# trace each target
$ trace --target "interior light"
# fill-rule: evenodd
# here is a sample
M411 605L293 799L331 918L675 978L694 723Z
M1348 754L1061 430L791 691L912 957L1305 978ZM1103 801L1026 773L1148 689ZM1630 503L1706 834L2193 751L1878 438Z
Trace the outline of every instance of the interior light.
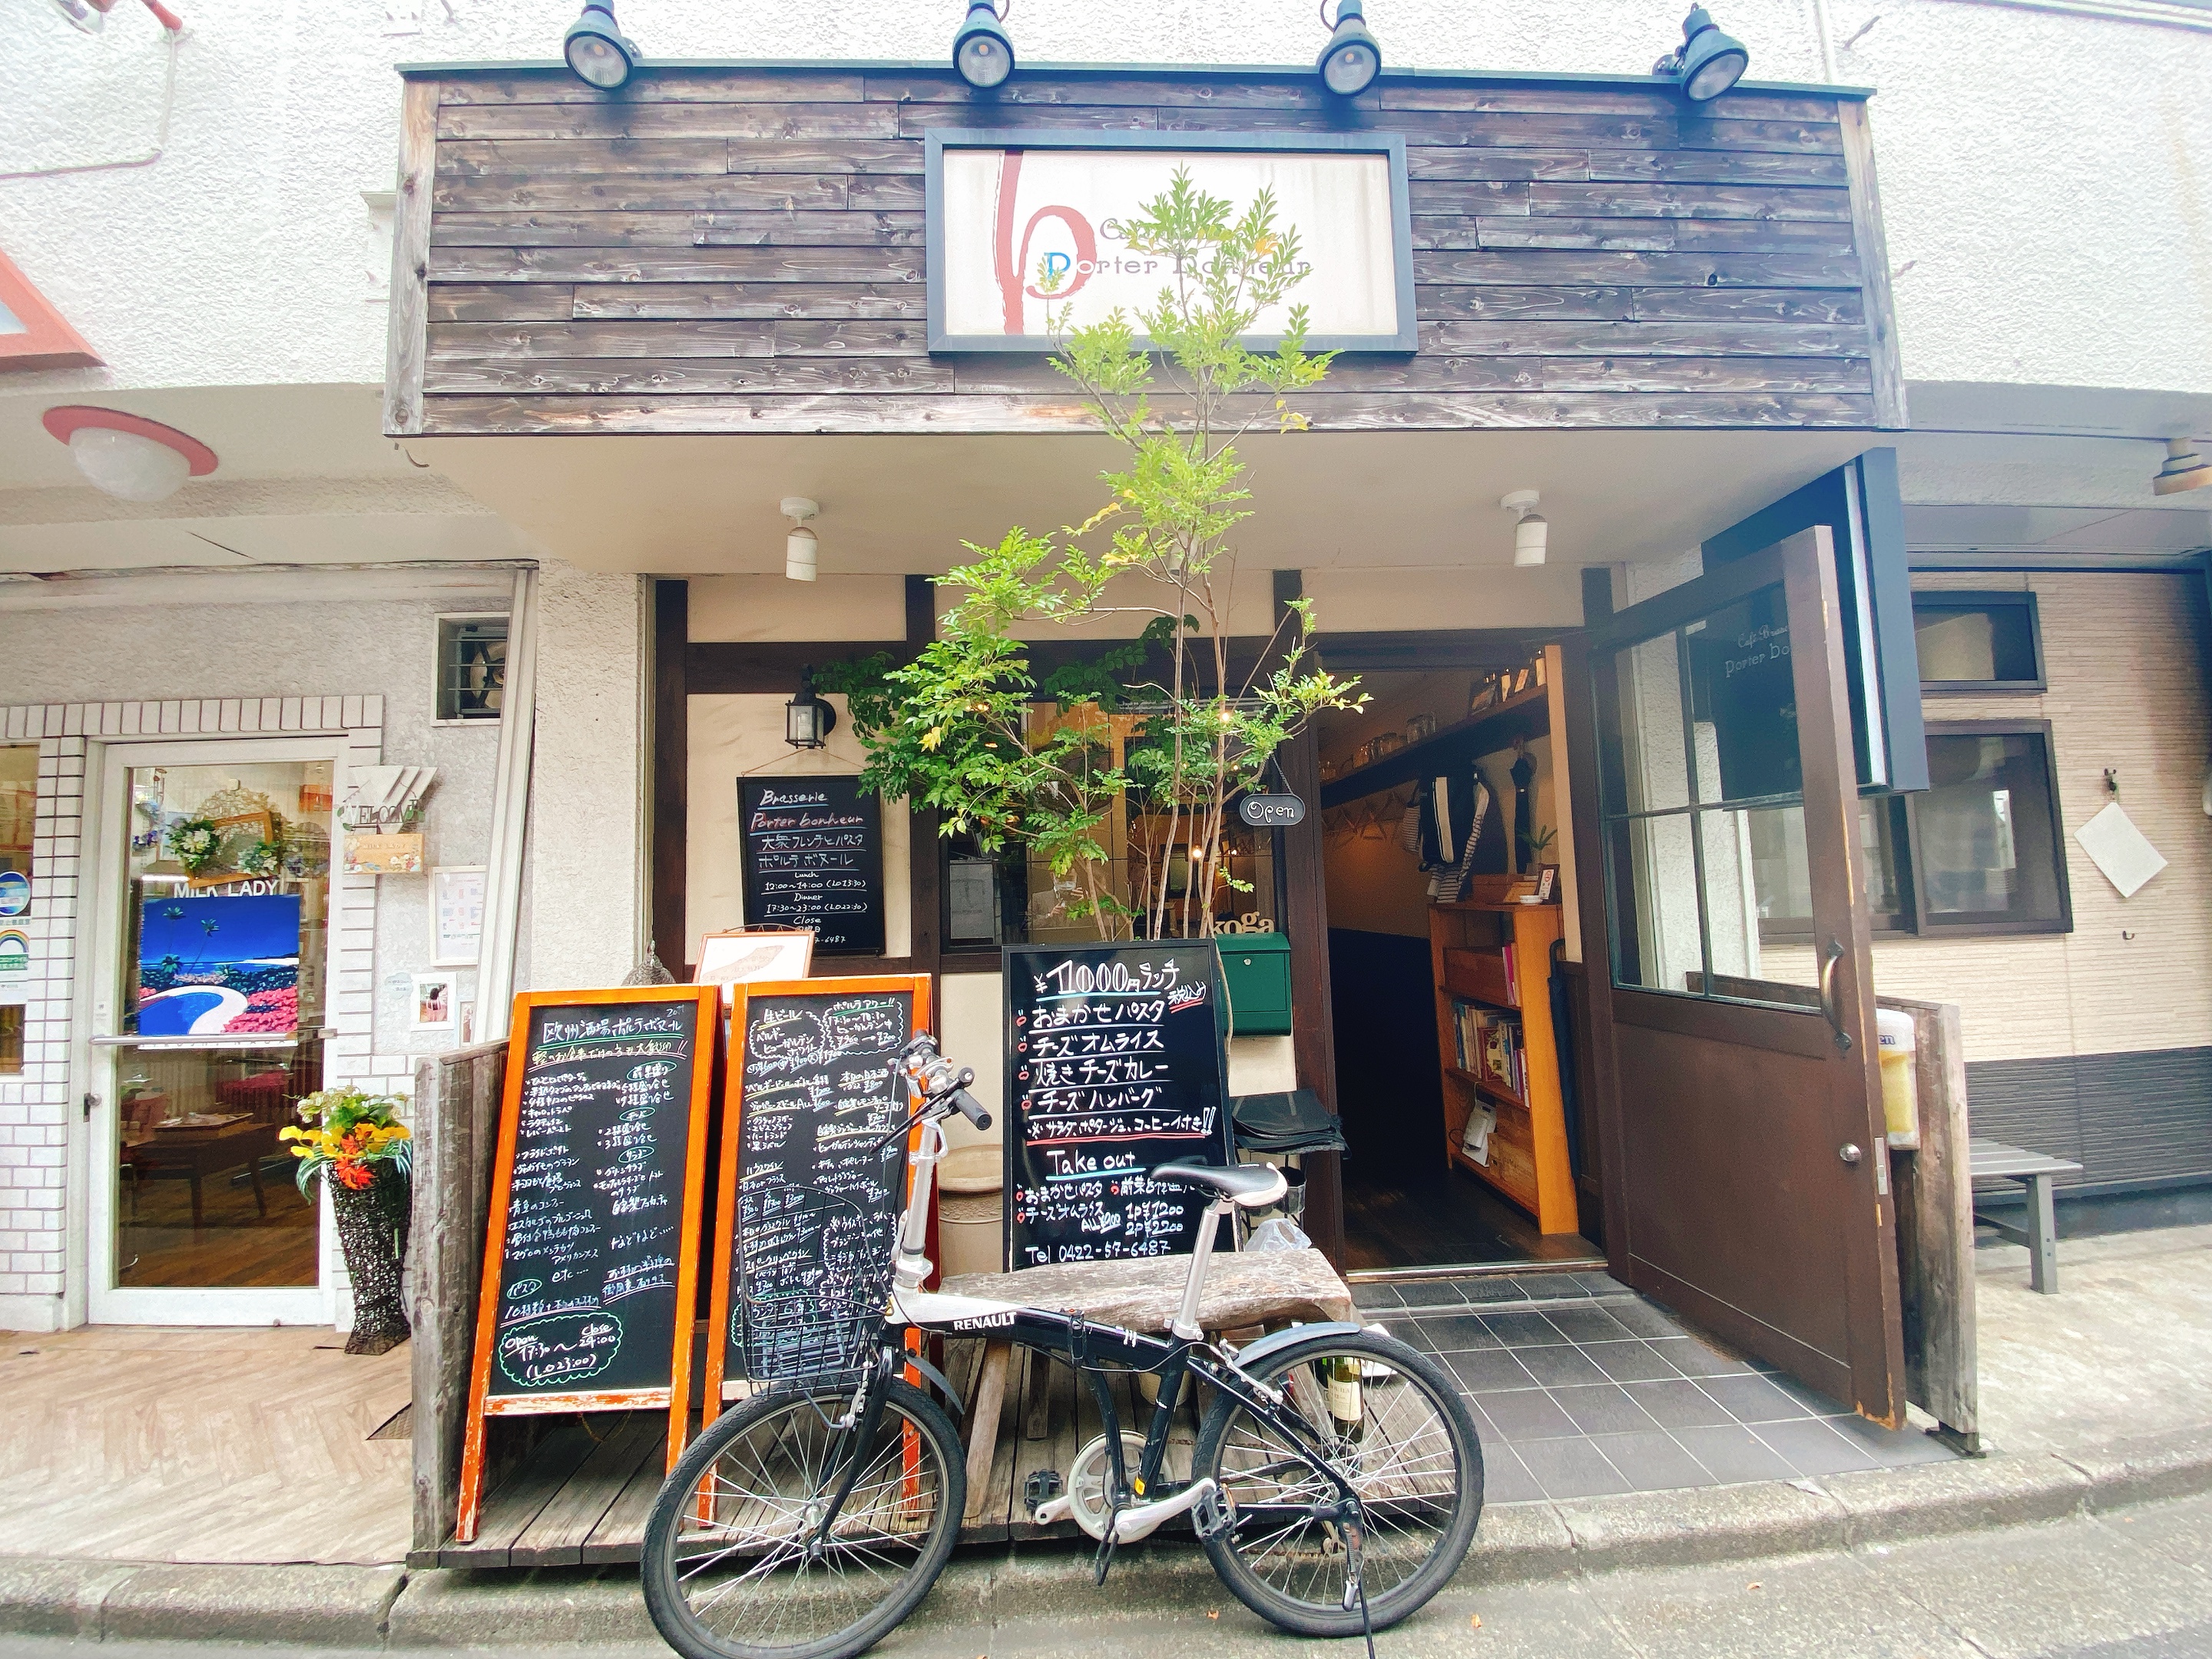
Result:
M1540 498L1538 491L1531 489L1512 491L1501 498L1500 507L1517 514L1513 564L1522 568L1544 565L1547 559L1548 522L1534 510Z
M805 526L805 521L819 514L818 503L808 498L791 497L782 499L779 508L784 515L796 521L794 528L787 535L785 576L790 580L810 582L816 580L818 568L818 539L815 533Z
M46 410L41 422L52 437L69 445L77 469L94 487L117 498L143 502L159 501L173 494L190 477L213 472L218 459L210 447L174 428L125 412L92 406L66 405Z
M953 65L963 81L978 90L995 88L1007 80L1014 68L1014 52L1003 24L1003 14L988 0L969 0L966 18L957 33L953 45Z
M1349 97L1366 90L1379 73L1382 64L1378 46L1364 24L1362 0L1339 0L1336 20L1329 40L1317 60L1316 67L1325 88L1333 94ZM1328 22L1327 0L1322 0L1321 13L1324 25Z
M2166 459L2154 480L2154 492L2160 495L2181 493L2212 485L2212 468L2195 449L2191 440L2185 438L2168 439Z
M1693 102L1706 102L1734 88L1748 66L1748 49L1718 29L1704 6L1693 6L1684 20L1682 46L1654 64L1654 76L1676 80L1686 96Z
M586 0L582 13L564 37L563 55L570 69L586 83L603 90L613 90L625 84L641 57L635 45L619 32L610 0Z
M824 747L829 735L836 727L837 716L834 707L819 697L811 689L811 665L802 669L799 692L787 705L787 743L796 748L816 750Z

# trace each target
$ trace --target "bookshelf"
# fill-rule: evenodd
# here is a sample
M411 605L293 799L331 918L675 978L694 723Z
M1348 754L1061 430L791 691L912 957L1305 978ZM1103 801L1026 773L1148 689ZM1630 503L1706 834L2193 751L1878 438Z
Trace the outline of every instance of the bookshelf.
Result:
M1479 900L1431 906L1430 927L1446 1128L1445 1159L1472 1172L1534 1217L1544 1234L1578 1232L1578 1213L1569 1158L1548 982L1552 945L1563 933L1560 905L1491 902ZM1482 1070L1477 1056L1472 1067L1461 1066L1455 1002L1518 1018L1525 1090L1508 1089ZM1463 1132L1478 1103L1495 1109L1496 1124L1488 1139L1488 1164L1478 1163L1462 1150ZM1509 981L1504 955L1510 945L1515 972Z

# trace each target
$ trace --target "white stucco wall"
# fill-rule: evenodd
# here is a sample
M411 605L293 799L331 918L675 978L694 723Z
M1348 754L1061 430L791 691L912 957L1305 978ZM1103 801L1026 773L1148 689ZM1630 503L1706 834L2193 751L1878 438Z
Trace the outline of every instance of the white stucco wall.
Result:
M1757 77L1869 84L1906 370L1912 379L2212 390L2212 27L1943 0L1727 0L1719 21L1749 46ZM35 377L40 388L381 381L383 236L362 193L392 189L400 106L396 62L551 58L574 0L441 0L415 7L205 0L186 7L166 153L150 165L0 180L6 250L107 356L111 368ZM169 49L143 9L119 5L101 37L79 37L48 7L24 6L0 63L0 173L143 158L155 147ZM1369 19L1391 64L1639 74L1677 38L1679 9L1622 0L1532 9L1465 7L1453 0L1376 0ZM632 0L622 17L649 57L943 59L960 11L954 0L825 0L810 7L733 10L719 0ZM1310 64L1322 39L1310 9L1261 0L1129 9L1044 0L1010 20L1018 53L1031 61ZM415 33L386 33L387 12L421 13ZM2189 8L2143 4L2131 9L2189 20Z

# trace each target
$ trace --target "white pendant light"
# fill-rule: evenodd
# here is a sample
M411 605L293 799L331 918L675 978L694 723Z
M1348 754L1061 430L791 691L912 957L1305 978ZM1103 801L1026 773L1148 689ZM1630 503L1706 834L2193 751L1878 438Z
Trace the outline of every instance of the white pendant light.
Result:
M787 496L780 503L780 511L796 523L787 537L785 575L790 580L809 582L816 581L818 567L818 538L805 525L805 521L819 514L818 503L808 498Z
M1513 563L1521 568L1544 566L1547 557L1548 522L1534 510L1540 500L1540 493L1531 489L1510 492L1500 499L1500 507L1517 514Z

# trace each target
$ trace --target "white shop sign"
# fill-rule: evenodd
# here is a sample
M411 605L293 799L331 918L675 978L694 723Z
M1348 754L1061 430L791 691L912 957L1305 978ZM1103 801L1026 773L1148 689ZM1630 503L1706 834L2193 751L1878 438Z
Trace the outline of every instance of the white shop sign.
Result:
M1243 212L1262 188L1273 191L1279 224L1295 230L1307 273L1282 305L1261 314L1253 341L1272 341L1285 328L1289 304L1306 306L1311 349L1410 352L1416 345L1403 138L1392 135L1331 136L1080 134L954 131L931 135L927 154L930 349L936 351L1050 351L1047 308L1078 326L1100 321L1117 307L1132 316L1156 301L1174 275L1167 261L1130 250L1123 227L1187 167L1195 185Z

